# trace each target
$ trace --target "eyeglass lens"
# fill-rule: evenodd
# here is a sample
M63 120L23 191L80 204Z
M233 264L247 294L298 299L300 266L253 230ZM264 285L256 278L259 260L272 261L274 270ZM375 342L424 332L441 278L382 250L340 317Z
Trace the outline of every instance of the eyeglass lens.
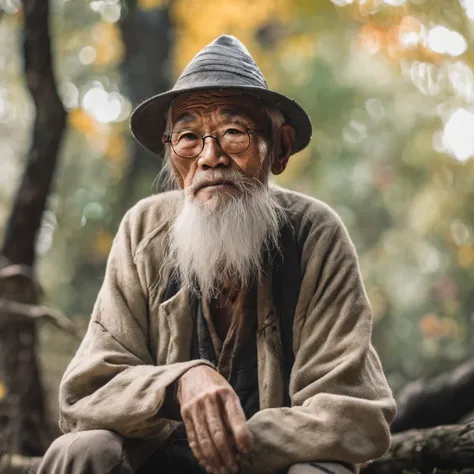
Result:
M204 148L204 139L210 136L203 137L194 132L185 131L183 132L176 132L171 134L171 144L175 153L184 158L193 158L199 155ZM225 153L234 154L242 153L250 146L250 136L249 132L245 132L235 129L229 129L224 132L211 137L217 140L219 144Z

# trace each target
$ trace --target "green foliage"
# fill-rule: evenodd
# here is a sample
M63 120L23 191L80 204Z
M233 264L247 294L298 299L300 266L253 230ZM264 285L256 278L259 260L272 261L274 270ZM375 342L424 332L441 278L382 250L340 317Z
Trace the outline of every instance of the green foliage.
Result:
M405 2L399 8L371 0L334 3L351 5L341 8L327 1L285 0L256 2L208 0L197 3L180 0L172 3L171 20L176 28L174 58L175 71L215 35L233 32L246 42L273 86L297 99L310 113L315 131L310 149L291 158L288 170L279 179L280 184L315 196L329 203L340 213L355 243L375 317L374 340L394 390L416 377L430 376L469 357L474 339L474 225L474 164L472 142L474 87L471 11L464 11L458 2ZM52 193L38 245L40 256L39 276L49 299L73 317L87 318L99 287L118 216L124 213L121 197L130 161L130 138L127 121L132 105L124 91L120 65L124 55L119 19L130 13L126 1L54 1L54 53L61 95L70 113L69 130L64 143L55 189ZM0 22L0 42L4 46L0 66L0 138L2 145L0 184L0 222L5 222L27 149L32 110L22 79L20 42L21 11L15 12L14 2L0 3L10 8ZM437 52L430 48L429 37L432 26L444 26L459 33L467 44L466 51ZM168 3L142 0L133 4L151 22L158 22L156 12ZM143 196L152 192L156 164L150 156L151 169L136 178ZM435 49L447 44L463 45L459 37L444 42L445 29L430 37ZM212 24L202 27L212 10Z
M376 320L374 339L393 388L397 389L409 380L422 376L429 376L454 365L470 355L473 339L474 302L470 296L474 286L473 270L474 210L474 163L471 149L468 157L452 149L466 141L467 129L451 137L452 128L447 125L461 108L470 110L472 98L464 96L456 88L454 76L459 69L472 74L467 57L420 58L426 51L418 51L410 56L399 52L390 54L395 26L404 22L394 17L383 28L366 25L361 29L348 15L337 17L334 11L326 14L323 22L318 16L306 18L304 28L315 33L316 57L305 64L307 81L294 87L294 72L287 73L285 63L280 62L280 83L308 109L313 120L314 136L308 158L296 155L292 160L304 159L305 163L285 184L318 197L332 205L342 216L358 249L363 273ZM383 35L377 47L366 50L361 45L361 33ZM424 22L432 12L421 8L420 17ZM426 76L429 70L433 81L430 85ZM436 21L444 25L442 15ZM451 80L440 79L445 73Z

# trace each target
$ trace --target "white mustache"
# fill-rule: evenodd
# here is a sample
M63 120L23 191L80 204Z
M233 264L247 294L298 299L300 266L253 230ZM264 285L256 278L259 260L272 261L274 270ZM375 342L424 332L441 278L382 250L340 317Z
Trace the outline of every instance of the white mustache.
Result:
M252 192L256 188L263 187L263 184L255 178L249 178L245 176L240 172L236 170L229 170L225 171L219 170L214 170L210 172L201 173L195 177L194 181L187 189L188 197L194 197L199 190L205 187L220 184L229 184L246 193Z

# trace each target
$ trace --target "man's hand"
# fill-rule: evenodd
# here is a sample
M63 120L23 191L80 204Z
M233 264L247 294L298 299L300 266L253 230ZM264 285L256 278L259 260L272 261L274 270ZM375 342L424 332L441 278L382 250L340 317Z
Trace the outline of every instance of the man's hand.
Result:
M252 441L250 432L246 424L246 418L238 397L228 382L216 371L207 365L201 365L188 370L178 381L177 395L180 406L181 415L185 424L189 445L198 462L209 472L215 474L226 474L238 471L237 453L249 454L252 447Z

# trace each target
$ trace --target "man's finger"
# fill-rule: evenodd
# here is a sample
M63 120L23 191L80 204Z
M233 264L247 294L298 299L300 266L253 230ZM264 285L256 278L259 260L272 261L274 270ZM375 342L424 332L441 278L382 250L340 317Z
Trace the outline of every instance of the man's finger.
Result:
M195 406L192 411L193 425L195 430L196 440L204 457L205 469L216 474L219 474L222 468L225 467L215 446L208 427L205 412L205 407L199 407Z
M197 438L196 432L194 428L193 420L190 414L187 412L182 414L182 418L185 424L187 438L189 446L191 449L195 458L202 467L206 469L206 460L200 448Z
M246 423L246 418L239 401L237 397L228 397L224 402L225 419L228 426L233 435L236 446L238 451L245 454L250 454L252 447L252 440L250 432Z
M226 465L228 470L232 472L237 472L238 468L232 437L228 433L224 423L219 404L215 401L209 399L206 401L205 410L206 418L208 429L221 460L222 464Z

